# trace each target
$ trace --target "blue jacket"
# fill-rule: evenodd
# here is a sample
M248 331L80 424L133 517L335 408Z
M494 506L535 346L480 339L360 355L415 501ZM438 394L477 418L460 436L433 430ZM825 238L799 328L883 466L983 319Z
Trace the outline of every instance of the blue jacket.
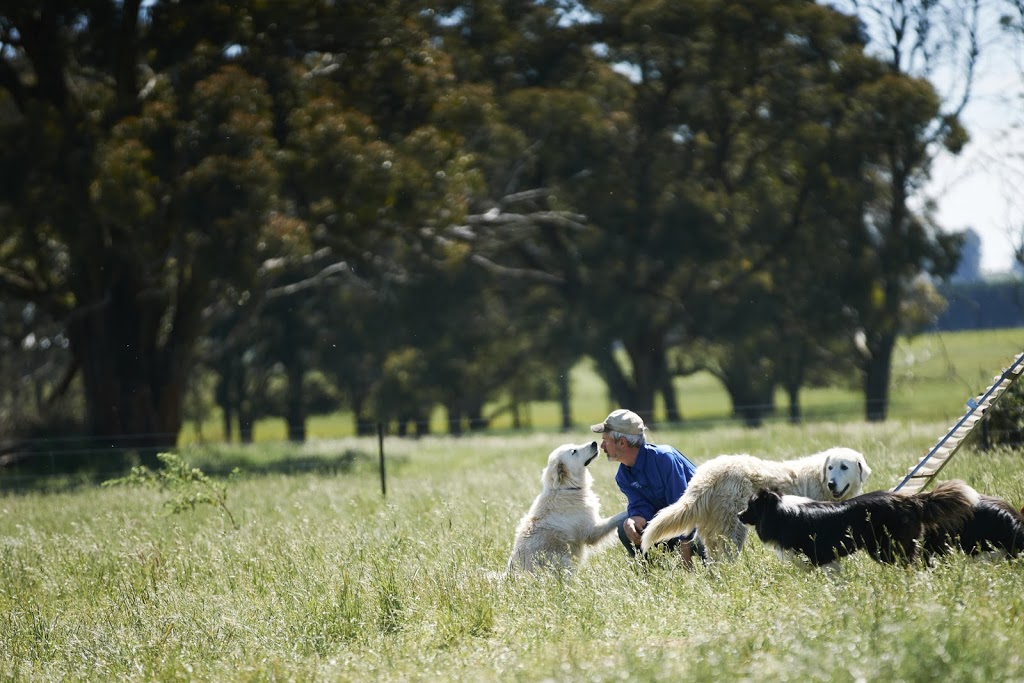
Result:
M683 494L696 468L685 456L673 447L648 444L639 451L635 464L631 467L620 464L615 477L616 483L627 498L627 512L630 517L639 516L649 521L653 518L656 512L679 499Z

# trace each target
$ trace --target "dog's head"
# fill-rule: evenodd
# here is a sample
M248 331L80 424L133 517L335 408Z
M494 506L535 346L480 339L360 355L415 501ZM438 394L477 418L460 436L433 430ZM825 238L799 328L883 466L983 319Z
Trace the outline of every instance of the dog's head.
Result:
M835 448L826 452L822 473L822 481L834 500L845 500L861 494L863 485L871 471L863 455L855 450L847 448Z
M776 509L781 504L781 497L779 493L769 489L761 489L754 493L748 500L746 508L740 512L738 516L740 521L745 524L756 526L766 512L772 509Z
M585 444L565 444L554 449L549 456L547 464L542 474L542 484L546 489L585 488L590 486L592 478L586 466L597 457L599 444L595 441Z

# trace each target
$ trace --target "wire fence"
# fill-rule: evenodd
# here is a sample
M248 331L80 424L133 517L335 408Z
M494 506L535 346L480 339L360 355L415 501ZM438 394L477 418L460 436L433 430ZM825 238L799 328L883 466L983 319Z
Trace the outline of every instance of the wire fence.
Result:
M249 443L205 438L188 443L179 443L178 435L171 433L150 433L94 438L77 435L19 438L0 436L0 493L29 489L47 489L96 484L122 475L136 464L154 464L156 453L163 451L203 451L204 469L210 475L226 475L235 467L280 473L337 472L351 468L354 453L344 453L340 456L323 454L303 455L318 443L329 443L343 439L357 439L362 454L380 450L382 490L386 488L383 463L385 437L414 441L418 439L436 437L455 438L484 435L500 437L537 433L589 432L589 423L572 425L568 430L557 428L493 428L485 421L480 424L461 425L459 430L421 434L400 430L395 423L368 422L353 424L356 431L325 437L314 437L298 442L281 439L260 439ZM743 418L726 416L687 419L677 422L662 421L651 426L654 431L711 429L726 426L751 426ZM985 447L1020 435L1021 429L991 427L987 419L980 423L976 442ZM802 417L800 424L851 422L849 408L834 411L814 411ZM272 463L254 467L251 460L230 457L226 454L256 448L282 454ZM791 422L789 417L778 410L761 418L762 427Z

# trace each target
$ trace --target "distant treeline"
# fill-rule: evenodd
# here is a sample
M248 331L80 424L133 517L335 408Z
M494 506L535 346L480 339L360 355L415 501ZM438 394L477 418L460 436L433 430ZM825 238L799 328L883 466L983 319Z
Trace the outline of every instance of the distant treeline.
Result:
M946 310L938 316L936 323L936 331L947 331L981 329L996 329L1024 327L1024 279L1008 279L964 282L958 281L940 287L940 292L948 303Z

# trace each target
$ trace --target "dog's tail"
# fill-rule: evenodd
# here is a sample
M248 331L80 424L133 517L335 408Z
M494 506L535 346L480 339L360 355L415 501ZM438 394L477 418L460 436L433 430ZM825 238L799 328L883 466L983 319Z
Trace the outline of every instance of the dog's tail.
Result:
M931 492L912 494L921 500L923 513L922 520L926 529L939 533L954 535L974 516L974 508L980 499L979 493L961 480L951 480L939 483Z
M688 488L680 498L675 502L658 511L642 532L641 551L646 552L655 544L663 540L672 538L692 532L695 526L694 512L697 502L697 495L693 493L694 488Z

